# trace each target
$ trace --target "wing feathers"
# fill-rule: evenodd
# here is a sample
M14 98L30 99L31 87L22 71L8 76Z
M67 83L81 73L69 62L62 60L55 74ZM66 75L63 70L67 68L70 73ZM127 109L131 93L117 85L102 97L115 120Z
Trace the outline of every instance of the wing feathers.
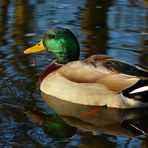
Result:
M133 85L140 80L138 79L140 78L132 77L127 75L119 74L113 74L111 75L106 75L105 77L98 79L97 83L101 83L108 87L109 89L116 92L120 92L125 89L128 88Z
M117 92L119 92L135 84L135 83L140 79L134 76L124 74L120 74L112 71L107 71L109 70L100 65L99 67L96 67L90 64L88 64L88 65L82 62L78 61L74 62L72 62L64 66L57 71L59 73L64 77L69 80L74 82L81 83L98 83L103 84L109 88L111 90Z

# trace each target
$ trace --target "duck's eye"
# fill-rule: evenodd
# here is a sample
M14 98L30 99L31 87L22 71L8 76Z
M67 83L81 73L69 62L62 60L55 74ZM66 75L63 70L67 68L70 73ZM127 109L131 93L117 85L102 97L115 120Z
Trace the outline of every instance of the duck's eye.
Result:
M55 38L55 35L50 34L49 33L48 38L51 39Z

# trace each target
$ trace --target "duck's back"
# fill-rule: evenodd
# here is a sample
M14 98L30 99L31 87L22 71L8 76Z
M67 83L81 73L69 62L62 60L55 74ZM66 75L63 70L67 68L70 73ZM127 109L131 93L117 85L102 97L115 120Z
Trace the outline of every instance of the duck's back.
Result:
M84 61L85 63L94 65L94 66L98 67L102 66L110 71L117 73L121 73L123 74L135 76L140 77L144 77L142 78L148 79L148 71L135 65L129 64L125 62L115 58L104 55L95 55L91 56L85 60Z

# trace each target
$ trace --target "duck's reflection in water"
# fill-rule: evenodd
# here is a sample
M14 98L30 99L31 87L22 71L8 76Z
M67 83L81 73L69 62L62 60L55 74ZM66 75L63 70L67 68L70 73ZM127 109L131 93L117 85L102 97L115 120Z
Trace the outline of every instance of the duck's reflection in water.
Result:
M92 134L102 133L103 134L118 136L135 137L140 135L144 135L146 136L148 135L148 131L147 127L148 123L148 108L130 109L119 109L103 107L91 106L82 105L78 104L72 103L58 99L48 95L41 93L42 97L49 107L53 109L57 114L58 115L55 115L43 117L43 115L36 114L35 116L39 116L34 118L35 120L38 119L38 121L42 126L45 132L51 136L57 138L67 138L72 136L76 133L78 129L85 132L86 131L92 132Z
M41 94L46 103L59 115L60 115L63 120L68 124L74 127L76 127L82 130L86 131L99 132L111 135L117 135L133 137L143 134L147 135L148 131L147 127L148 121L148 108L130 109L119 109L103 107L88 106L77 104L72 103L55 98L45 94L43 93Z

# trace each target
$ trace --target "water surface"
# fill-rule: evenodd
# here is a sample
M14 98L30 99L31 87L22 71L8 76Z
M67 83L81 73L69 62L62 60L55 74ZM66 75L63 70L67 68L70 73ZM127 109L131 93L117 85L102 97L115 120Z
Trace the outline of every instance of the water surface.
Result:
M56 27L64 27L72 30L78 38L81 48L80 60L94 54L104 54L119 58L133 64L139 65L148 69L148 21L147 17L148 11L148 4L147 0L86 0L72 1L64 0L63 1L57 0L52 1L44 0L1 0L0 7L0 146L3 147L52 147L92 147L148 147L147 131L147 110L125 112L127 111L110 110L87 107L77 105L69 104L62 102L61 103L65 108L64 113L54 105L49 106L42 99L38 86L38 77L51 60L49 54L45 52L34 55L24 55L23 50L39 41L49 28ZM87 116L75 116L76 112L80 110L81 107L81 114ZM73 113L69 113L68 106L73 107ZM102 114L99 116L100 109ZM98 120L100 118L103 120Z

